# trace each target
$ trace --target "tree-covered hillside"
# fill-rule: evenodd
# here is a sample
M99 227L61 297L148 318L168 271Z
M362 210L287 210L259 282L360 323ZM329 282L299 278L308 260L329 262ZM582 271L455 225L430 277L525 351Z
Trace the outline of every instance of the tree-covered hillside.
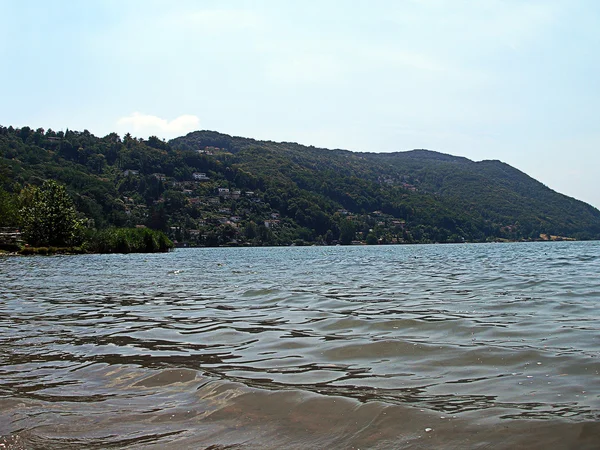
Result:
M453 242L507 239L516 240L555 236L583 239L600 239L600 212L589 205L557 193L512 167L497 161L474 162L467 159L424 150L382 154L320 149L291 143L264 142L207 131L195 132L168 142L152 137L147 140L113 134L100 138L86 132L0 127L0 226L15 225L16 194L28 184L40 185L45 179L54 179L66 184L80 214L86 218L88 226L100 229L110 226L131 227L142 225L167 232L174 240L191 245L280 245L311 243L349 243L358 241L370 243Z

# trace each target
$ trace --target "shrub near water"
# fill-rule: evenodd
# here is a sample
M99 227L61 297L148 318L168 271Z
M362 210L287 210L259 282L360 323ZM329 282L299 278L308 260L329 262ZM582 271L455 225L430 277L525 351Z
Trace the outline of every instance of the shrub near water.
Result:
M146 228L111 228L104 230L91 232L87 237L85 245L89 251L101 253L136 253L165 252L173 248L173 244L164 233Z
M19 211L19 215L23 237L27 244L37 247L70 247L80 244L82 240L83 226L84 220L78 217L73 201L67 193L65 186L52 180L45 180L41 187L31 185L22 190L20 197L21 207Z

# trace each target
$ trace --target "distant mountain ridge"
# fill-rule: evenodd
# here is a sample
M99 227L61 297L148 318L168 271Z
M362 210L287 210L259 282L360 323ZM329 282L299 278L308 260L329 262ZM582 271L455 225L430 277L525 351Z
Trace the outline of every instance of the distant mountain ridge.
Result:
M288 142L261 141L209 131L197 131L167 142L154 137L145 140L113 134L100 138L86 132L0 127L0 186L10 198L27 183L41 183L42 179L53 178L66 183L79 209L95 227L144 225L165 231L182 245L281 245L315 243L370 243L477 242L495 240L600 239L600 211L585 203L555 192L517 169L499 161L472 161L466 158L425 150L388 153L351 152L339 149L330 150Z
M344 158L353 160L355 175L360 174L362 178L381 184L380 176L388 176L391 185L398 185L399 180L404 180L407 188L413 187L418 191L433 195L456 211L467 209L478 211L475 220L496 221L500 228L517 226L523 228L522 233L498 233L512 239L534 238L542 234L577 236L581 238L598 236L600 213L597 209L581 201L559 194L515 168L497 160L472 161L466 158L423 149L386 153L351 152L344 150L330 150L304 146L293 143L279 143L228 136L213 132L199 131L173 140L169 143L175 148L187 149L217 144L235 154L251 147L280 152L309 170L323 171L325 167L337 164L343 173L350 174L345 170ZM261 168L253 167L254 171L260 173ZM245 165L250 168L251 163L246 160Z

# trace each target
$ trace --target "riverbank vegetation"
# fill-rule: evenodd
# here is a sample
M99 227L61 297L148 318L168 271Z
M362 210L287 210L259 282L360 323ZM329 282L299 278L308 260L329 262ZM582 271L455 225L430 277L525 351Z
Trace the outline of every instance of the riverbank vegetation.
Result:
M5 199L2 211L10 211L10 221L4 216L4 225L19 225L20 231L6 227L0 228L0 249L25 255L33 255L97 253L118 253L165 252L172 248L173 244L164 233L143 227L137 228L110 228L102 230L86 228L87 219L78 213L72 200L67 193L65 186L51 180L45 180L41 186L27 185L18 196L11 197L5 192L0 197Z
M578 239L600 239L600 211L582 202L557 193L518 170L498 161L473 162L467 159L424 150L394 153L362 153L322 149L295 144L258 141L206 131L192 133L168 142L151 136L148 140L113 133L100 138L88 132L0 127L0 226L19 226L19 194L52 178L62 184L72 201L82 226L68 232L75 244L80 228L97 231L95 248L138 248L125 242L139 242L145 248L154 247L149 238L131 234L129 240L111 229L138 229L142 227L164 233L179 246L219 246L374 244L542 240L542 235Z
M173 244L164 233L146 228L110 228L105 230L95 231L90 231L86 236L85 242L83 246L85 251L97 253L144 253L165 252L172 248Z

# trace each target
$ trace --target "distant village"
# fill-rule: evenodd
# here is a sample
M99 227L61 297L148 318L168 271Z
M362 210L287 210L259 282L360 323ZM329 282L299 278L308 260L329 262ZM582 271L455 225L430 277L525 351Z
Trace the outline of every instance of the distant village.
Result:
M161 184L161 196L153 202L155 206L167 206L171 203L176 203L187 211L187 216L183 223L169 226L166 232L178 247L192 246L234 245L253 245L252 239L263 229L275 235L292 226L292 221L281 217L280 212L272 209L263 199L261 192L232 188L229 182L222 180L212 180L210 174L203 172L193 172L188 180L177 180L162 173L153 173L149 176ZM409 242L404 220L387 215L380 211L361 214L354 214L344 209L338 209L334 215L340 219L347 219L359 224L350 243L357 245L366 244L369 233L377 228L377 241L367 243L394 244ZM124 195L122 199L124 209L130 220L132 226L144 227L148 220L148 206L142 199ZM315 241L323 245L336 245L341 242L333 236L325 235ZM121 176L134 178L143 176L138 169L124 169ZM197 151L204 155L211 156L220 152L219 148L207 147ZM388 178L382 178L379 182L389 184L394 182ZM414 186L404 183L406 189L417 190ZM220 235L216 242L214 234L217 229Z

